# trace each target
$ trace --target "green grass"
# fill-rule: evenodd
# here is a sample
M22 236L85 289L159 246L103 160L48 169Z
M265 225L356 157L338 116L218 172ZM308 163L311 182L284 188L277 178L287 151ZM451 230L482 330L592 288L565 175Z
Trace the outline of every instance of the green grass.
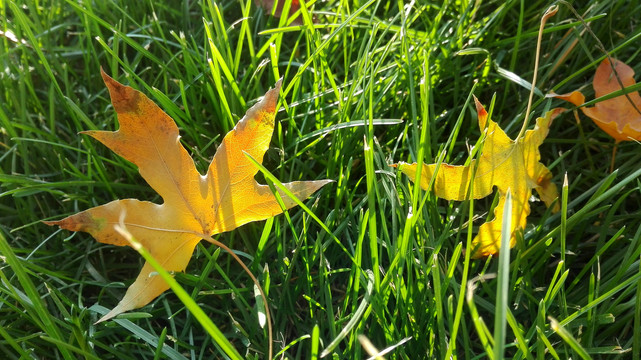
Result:
M556 119L541 149L541 161L549 167L561 192L562 212L553 215L541 202L533 202L527 227L506 263L497 258L469 260L469 242L497 199L493 196L472 202L448 202L422 190L387 165L398 161L465 163L480 136L470 95L475 95L489 108L494 96L493 118L514 138L519 131L527 103L540 17L552 3L540 1L333 1L306 3L319 22L313 25L311 13L303 11L303 26L288 27L284 19L273 18L247 0L164 2L0 1L0 352L3 358L100 359L206 359L222 357L225 342L201 326L204 315L243 358L263 359L268 351L267 330L258 323L264 306L239 264L218 247L201 241L185 273L174 277L192 301L185 304L169 290L150 305L97 325L93 323L117 303L142 266L143 258L133 249L99 244L87 234L57 230L42 223L121 198L161 201L132 165L79 131L117 128L117 122L98 69L102 68L117 80L143 91L177 122L185 145L203 172L223 137L261 95L283 76L282 104L274 137L263 164L279 181L335 179L304 203L312 213L298 207L265 222L253 223L214 237L236 251L265 288L274 323L274 352L277 358L366 358L378 349L387 359L455 358L641 358L641 153L637 142L619 144L613 174L609 169L614 142L580 112L578 124L570 111ZM560 11L547 24L533 110L538 116L551 107L568 105L541 96L550 91L561 93L581 88L592 100L591 78L604 53L567 6L560 3ZM641 73L639 45L641 4L637 1L597 0L574 5L609 52ZM188 312L196 303L202 311Z

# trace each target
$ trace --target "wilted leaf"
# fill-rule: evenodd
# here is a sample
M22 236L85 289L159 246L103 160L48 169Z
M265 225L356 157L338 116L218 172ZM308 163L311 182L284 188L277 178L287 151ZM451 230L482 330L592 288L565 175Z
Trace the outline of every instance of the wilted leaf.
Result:
M130 244L114 227L123 215L126 228L154 257L167 271L184 271L196 246L202 237L232 230L249 222L267 219L283 211L268 186L258 184L253 177L257 171L245 154L261 162L272 137L276 107L281 81L254 106L224 138L213 159L205 176L198 173L192 159L179 140L178 128L172 119L142 93L117 82L102 72L103 78L109 90L114 108L118 115L120 126L118 131L87 131L83 133L93 137L121 156L138 166L140 174L163 199L163 203L159 204L133 199L117 200L79 213L58 221L45 222L68 230L89 232L99 242L121 246ZM167 283L159 276L154 276L152 267L146 262L135 282L130 286L120 303L98 321L104 321L126 311L144 306L168 289ZM297 198L304 199L329 182L329 180L292 182L284 184ZM286 209L295 206L295 201L281 193Z
M596 103L594 107L581 107L582 112L592 119L601 129L614 138L616 142L632 140L641 140L641 97L637 91L626 94ZM621 90L622 88L612 70L610 62L606 57L597 68L593 81L593 86L596 98ZM613 59L613 65L624 87L629 87L635 85L634 70L619 60ZM550 94L549 96L565 100L579 107L585 103L585 97L579 90L566 94Z
M534 188L548 207L558 196L556 185L551 182L552 174L540 161L540 156L538 148L547 136L551 122L563 109L550 110L544 117L537 118L535 129L526 131L523 137L514 141L509 138L496 122L489 120L487 112L475 97L480 129L486 131L486 136L480 157L466 166L460 166L441 164L436 175L437 164L424 164L421 171L420 186L427 191L433 176L435 179L432 191L439 197L449 200L463 201L469 199L470 192L475 200L491 194L495 185L499 192L499 202L494 209L494 219L482 225L473 241L474 252L473 257L477 258L497 253L500 249L501 227L506 192L510 188L513 195L513 207L511 223L511 248L515 243L515 233L526 226L527 216L530 212L529 199ZM401 162L395 165L413 181L416 177L417 163L409 164ZM554 211L558 211L558 204L555 204Z

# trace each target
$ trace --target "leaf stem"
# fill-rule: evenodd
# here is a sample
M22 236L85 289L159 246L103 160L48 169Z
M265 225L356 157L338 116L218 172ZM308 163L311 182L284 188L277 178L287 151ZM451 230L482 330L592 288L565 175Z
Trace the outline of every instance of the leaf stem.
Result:
M252 280L258 289L260 293L262 299L265 305L265 311L266 319L268 330L268 338L269 342L268 346L268 359L272 359L273 349L273 338L272 323L271 316L267 299L266 295L263 289L257 279L249 269L235 253L228 247L224 244L212 238L211 236L203 234L197 234L204 239L217 246L218 246L227 252L237 261Z
M537 42L535 57L535 62L533 78L526 111L524 120L523 125L515 141L518 141L524 134L528 126L530 113L534 95L534 91L536 84L539 62L540 49L542 40L543 31L546 23L549 18L556 14L558 10L558 5L553 5L548 8L542 17L541 20Z

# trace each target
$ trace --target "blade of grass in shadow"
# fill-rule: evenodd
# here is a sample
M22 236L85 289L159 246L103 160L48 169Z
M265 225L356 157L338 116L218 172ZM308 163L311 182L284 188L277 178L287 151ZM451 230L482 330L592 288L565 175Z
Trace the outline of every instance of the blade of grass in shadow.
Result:
M582 359L587 360L592 359L591 357L587 352L572 335L571 333L567 331L564 327L560 326L558 322L552 317L549 317L551 329L557 333Z
M362 301L358 308L354 313L350 320L341 331L323 351L320 356L322 358L330 354L338 345L350 332L359 322L366 309L370 306L370 298L372 294L374 285L374 275L372 271L366 270L365 272L368 278L365 296Z
M308 339L311 337L309 334L305 334L291 341L282 348L279 352L275 354L274 359L278 359L285 358L284 354L289 350L296 346L297 345L304 340Z
M156 351L155 352L154 356L154 360L159 360L161 357L163 347L165 339L166 339L167 332L167 328L165 326L158 338Z
M46 336L41 336L42 339L52 344L55 344L59 350L60 349L65 348L80 355L87 360L100 360L101 358L70 344L68 340L62 340L56 339Z
M611 289L587 304L561 321L559 322L560 326L565 326L577 319L584 314L594 307L608 300L620 291L624 290L632 284L635 283L641 279L641 273L637 273L629 278L619 283Z
M557 265L556 269L552 278L548 286L548 289L543 299L547 310L553 303L553 301L565 282L569 273L569 269L562 273L561 271L565 268L565 264L562 260Z
M495 277L495 274L490 274L486 275L480 275L471 279L467 282L465 299L469 309L471 318L482 346L490 360L495 359L492 349L491 339L489 331L483 319L480 315L474 301L474 292L477 287L477 283L483 281L491 279Z
M532 354L530 352L528 348L528 342L525 338L522 330L520 327L520 325L510 309L506 307L507 320L516 338L516 345L520 352L521 358L523 354L528 360L533 360ZM515 358L520 358L518 351Z
M127 317L135 314L128 313L130 314L125 313L117 316L111 320L117 323L121 327L127 330L134 336L148 344L153 348L160 346L159 338L139 326L127 318ZM187 358L174 349L168 346L163 346L160 350L162 354L173 360L187 360ZM97 313L102 316L106 315L110 310L98 304L94 304L88 309Z
M446 343L446 333L445 329L444 320L445 314L443 306L443 300L441 282L441 276L440 269L438 265L438 255L433 253L432 260L432 265L431 274L434 286L434 300L436 308L435 312L437 323L437 327L439 335L439 344L441 353L440 354L441 356L445 355Z
M28 302L23 304L26 311L33 320L38 319L34 322L41 327L52 339L62 342L65 340L60 336L60 330L56 324L53 315L50 313L42 299L40 294L37 290L22 264L6 240L1 231L0 234L0 253L2 254L3 261L7 263L14 272L26 294L28 298ZM73 359L75 358L66 347L57 347L64 359ZM11 286L8 282L6 286Z
M633 344L632 346L633 350L633 354L632 358L637 358L637 359L641 357L641 279L639 279L636 286L635 307L634 315L633 338ZM639 272L641 272L641 260L639 263Z
M593 198L581 208L568 218L566 227L569 232L579 221L585 218L587 213L594 209L600 203L611 200L612 197L630 182L640 177L641 175L641 168L630 174L606 191L605 191L600 195ZM560 225L553 229L545 236L531 247L524 251L523 256L526 256L538 250L539 247L545 245L547 241L556 237L561 230ZM610 176L612 177L616 177L616 169Z
M536 328L539 339L542 342L538 343L541 345L545 345L545 348L554 359L559 360L560 360L560 358L554 347L548 338L544 333L543 329L537 326ZM545 359L544 354L545 356L545 351L541 351L539 352L538 353L538 359Z
M0 336L5 339L6 343L12 347L16 352L18 354L20 354L21 358L27 359L32 357L27 352L27 351L21 347L18 343L19 340L13 338L4 328L5 327L0 326ZM2 236L1 233L0 236Z

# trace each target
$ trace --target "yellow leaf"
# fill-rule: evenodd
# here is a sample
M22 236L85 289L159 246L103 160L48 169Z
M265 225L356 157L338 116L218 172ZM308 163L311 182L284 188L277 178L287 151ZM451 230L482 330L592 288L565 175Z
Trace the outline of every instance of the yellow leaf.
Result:
M130 244L115 229L122 215L127 229L154 257L167 271L184 271L196 246L202 237L232 230L246 223L265 219L281 213L282 209L268 186L259 184L254 179L257 170L244 153L261 162L272 136L281 80L252 108L224 138L213 159L205 176L198 172L192 159L179 140L178 128L173 120L141 92L117 82L102 72L103 78L109 90L114 108L118 115L120 126L118 131L84 131L118 154L138 166L140 174L163 199L163 203L159 204L133 199L117 200L79 213L58 221L45 222L68 230L89 232L99 242L121 246ZM144 306L170 287L160 276L154 276L152 267L147 262L118 305L98 321L107 320L123 312ZM298 199L305 199L331 180L293 182L284 184ZM281 193L286 209L295 206L295 201Z
M514 141L509 138L496 122L489 120L487 112L475 97L480 129L487 132L481 155L466 166L460 166L441 164L435 176L436 164L424 164L421 171L420 186L427 191L429 184L434 176L433 192L439 197L449 200L463 201L470 198L470 193L475 200L491 194L495 185L499 193L499 202L494 211L494 220L483 224L473 242L474 249L473 257L477 258L497 253L500 249L501 227L505 197L509 188L513 195L513 207L511 223L511 240L510 247L514 247L516 231L525 227L530 208L528 201L534 188L548 207L558 196L557 187L551 182L552 174L541 162L538 148L547 136L551 122L563 109L550 110L544 117L537 118L535 129L526 131L523 137ZM417 163L409 164L401 162L395 165L413 181L416 175ZM555 204L554 211L558 211L558 204Z
M592 119L601 129L614 138L616 142L634 140L641 140L641 97L638 92L633 92L596 103L594 107L580 107L584 114ZM634 70L623 62L613 59L612 65L606 57L597 68L593 81L593 87L597 98L623 89L622 88L613 72L612 68L614 67L623 86L628 87L635 85ZM577 106L585 104L585 97L579 90L566 94L550 94L549 96L561 99L572 103Z

